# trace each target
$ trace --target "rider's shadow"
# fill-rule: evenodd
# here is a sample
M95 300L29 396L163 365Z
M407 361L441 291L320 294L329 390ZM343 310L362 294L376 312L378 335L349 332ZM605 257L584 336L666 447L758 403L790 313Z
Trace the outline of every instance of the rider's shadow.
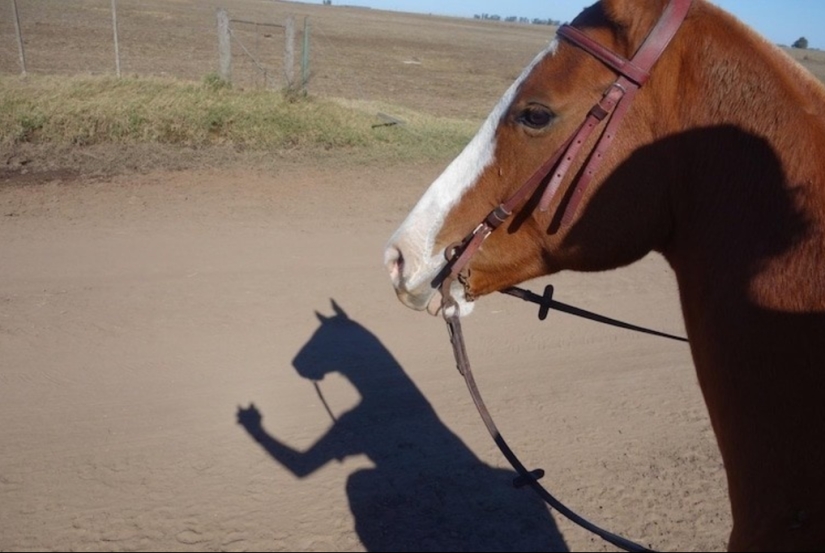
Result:
M360 470L349 476L346 488L358 535L368 551L567 551L566 545L545 505L528 489L516 490L511 486L515 472L490 467L479 460L440 420L429 403L390 353L372 333L350 318L333 302L336 315L328 318L318 314L321 326L294 359L293 364L302 377L315 381L334 371L343 375L358 389L362 399L358 405L338 419L326 435L305 452L296 451L268 433L261 424L261 415L254 405L238 411L238 419L250 435L279 463L297 476L307 476L330 461L365 453L376 467Z

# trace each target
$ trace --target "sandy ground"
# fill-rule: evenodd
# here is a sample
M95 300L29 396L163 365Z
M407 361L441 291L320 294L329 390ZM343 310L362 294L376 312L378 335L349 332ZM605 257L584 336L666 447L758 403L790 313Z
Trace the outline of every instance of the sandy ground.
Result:
M441 167L421 166L337 168L162 173L97 180L5 178L0 191L0 550L332 550L612 550L539 504L529 492L508 487L512 475L482 426L454 366L442 321L405 309L395 298L382 265L383 244ZM600 524L659 549L700 551L724 549L730 527L724 473L686 346L555 314L540 324L532 308L511 298L486 297L465 324L479 382L505 436L528 464L547 470L546 484L561 498ZM612 274L554 276L558 300L675 333L683 332L674 279L662 259L655 256Z

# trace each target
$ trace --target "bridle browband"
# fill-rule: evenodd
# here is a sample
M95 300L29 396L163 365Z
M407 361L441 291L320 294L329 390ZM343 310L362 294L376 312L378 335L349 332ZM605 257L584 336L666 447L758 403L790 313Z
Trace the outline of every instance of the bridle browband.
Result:
M650 551L645 547L602 529L576 514L553 496L537 481L545 475L543 470L528 471L503 439L484 403L474 379L461 328L459 308L449 289L455 281L462 283L468 296L469 291L465 269L484 241L511 217L517 208L538 193L544 185L538 205L541 212L548 212L551 203L586 142L601 122L607 121L604 131L598 139L579 177L572 184L573 190L562 214L561 225L570 224L588 187L599 169L637 92L647 82L653 67L683 24L693 0L669 0L661 17L630 61L604 47L581 31L569 25L562 25L557 32L558 37L585 51L620 75L605 91L601 100L591 108L584 121L568 140L534 173L516 193L494 210L461 242L445 251L448 263L431 285L440 289L442 300L441 309L448 327L458 370L464 378L476 406L489 432L504 455L520 476L513 483L518 488L529 486L553 508L576 524L625 551Z

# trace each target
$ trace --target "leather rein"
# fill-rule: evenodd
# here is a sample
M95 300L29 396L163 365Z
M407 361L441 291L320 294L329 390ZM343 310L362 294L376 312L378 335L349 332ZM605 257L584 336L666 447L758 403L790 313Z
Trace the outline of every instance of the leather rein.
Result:
M517 208L543 189L538 206L541 212L547 212L553 199L588 139L604 120L606 125L577 180L572 184L573 190L562 214L562 226L570 224L587 189L601 165L637 92L649 78L651 70L672 40L687 16L692 0L670 0L661 17L632 59L628 60L614 53L572 26L564 25L558 29L557 36L590 54L620 75L606 90L601 100L591 108L584 121L568 140L535 172L515 194L491 212L461 243L445 251L449 262L433 283L433 288L439 288L442 296L442 314L447 324L458 370L464 378L476 406L489 432L504 455L519 475L513 483L518 488L530 486L553 508L571 521L625 551L651 551L645 547L602 529L576 514L553 496L537 481L544 476L544 470L528 471L503 439L482 399L473 375L461 327L459 307L450 290L453 282L460 282L469 297L466 268L485 240L511 217ZM523 298L536 295L517 289L503 291ZM544 314L552 301L549 297L545 303L538 301Z

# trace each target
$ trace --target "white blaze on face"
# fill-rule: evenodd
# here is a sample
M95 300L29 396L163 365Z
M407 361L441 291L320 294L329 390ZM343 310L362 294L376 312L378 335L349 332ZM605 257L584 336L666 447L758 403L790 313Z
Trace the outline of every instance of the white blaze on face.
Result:
M476 135L463 151L433 183L389 241L385 254L385 262L398 295L402 302L414 309L421 310L426 309L436 291L431 287L431 283L445 264L444 251L434 251L436 239L448 214L459 202L465 193L473 187L486 169L495 164L496 130L502 118L506 114L523 82L539 62L556 51L557 41L553 40L545 50L539 54L507 91ZM456 289L454 296L459 301L461 313L468 314L472 307L470 303L463 300L463 290Z

